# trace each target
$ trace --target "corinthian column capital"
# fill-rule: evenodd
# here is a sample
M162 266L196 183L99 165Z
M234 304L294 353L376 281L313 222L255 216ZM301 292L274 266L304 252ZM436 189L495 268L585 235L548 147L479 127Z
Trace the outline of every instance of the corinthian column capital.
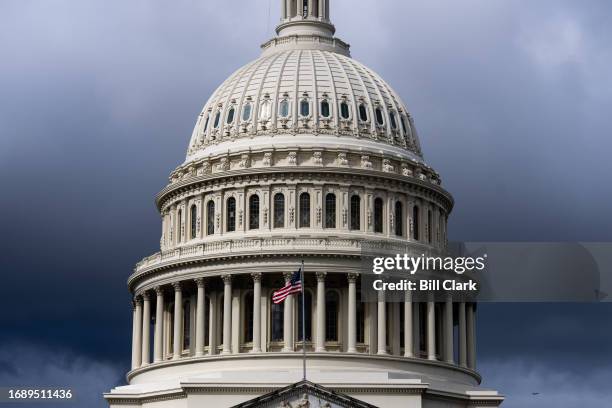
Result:
M175 292L177 292L181 291L182 288L181 283L182 282L173 282L172 285L174 288Z
M223 274L221 277L224 283L225 284L227 285L231 283L232 279L232 276L229 274Z
M350 273L347 275L347 279L349 283L356 283L356 282L360 275L357 273Z
M258 272L256 273L252 273L251 276L254 282L261 282L262 275L263 274Z
M317 271L316 276L318 282L322 282L326 280L325 279L327 274L326 272L318 272Z
M195 282L198 288L203 288L204 286L204 279L202 278L201 278L194 279Z

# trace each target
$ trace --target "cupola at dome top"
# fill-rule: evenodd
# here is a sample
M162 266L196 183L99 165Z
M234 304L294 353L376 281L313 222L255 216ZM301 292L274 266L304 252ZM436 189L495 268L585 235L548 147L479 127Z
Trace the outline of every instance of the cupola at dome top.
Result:
M275 31L280 36L307 34L314 34L323 36L332 37L335 31L335 29L330 20L329 4L330 0L281 0L281 22Z

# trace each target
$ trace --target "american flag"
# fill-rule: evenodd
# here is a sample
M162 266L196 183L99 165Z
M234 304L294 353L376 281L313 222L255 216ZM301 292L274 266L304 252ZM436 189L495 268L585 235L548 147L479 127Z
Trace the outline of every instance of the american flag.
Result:
M301 273L301 268L293 274L289 282L283 287L273 292L272 300L276 304L282 303L286 298L292 294L301 292L302 288Z

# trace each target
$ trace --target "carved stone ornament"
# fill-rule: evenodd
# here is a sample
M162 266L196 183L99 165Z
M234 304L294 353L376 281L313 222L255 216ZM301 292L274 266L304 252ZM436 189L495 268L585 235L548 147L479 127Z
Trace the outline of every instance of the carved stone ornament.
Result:
M370 157L366 155L365 155L361 157L361 167L367 169L372 169L372 162L370 161Z
M295 218L295 210L292 206L289 211L290 221L291 225L294 222Z
M291 165L297 165L297 153L295 152L290 152L288 155L288 164Z
M392 172L394 171L394 167L389 159L384 159L383 162L383 168L382 166L383 172Z
M221 171L225 171L229 170L230 166L229 159L226 157L222 157L218 165L218 170Z
M262 164L265 166L271 166L272 162L272 154L271 152L267 152L263 154L265 155L264 156Z
M313 163L318 166L323 165L322 154L322 152L318 151L313 153Z
M243 168L247 168L250 167L250 155L247 153L241 155L241 161L240 159L239 167Z
M347 154L343 152L339 153L338 152L337 164L340 166L348 166L349 164L347 157Z

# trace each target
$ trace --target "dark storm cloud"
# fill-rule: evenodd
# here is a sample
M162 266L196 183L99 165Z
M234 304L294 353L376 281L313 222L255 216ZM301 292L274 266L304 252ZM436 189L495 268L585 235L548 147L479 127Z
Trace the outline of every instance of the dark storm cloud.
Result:
M0 2L0 156L0 264L3 280L0 344L4 347L23 341L34 354L56 353L107 367L105 379L124 370L129 363L130 307L125 281L136 261L157 250L160 224L152 199L182 159L197 115L211 92L233 71L258 55L257 46L269 37L278 15L277 1L256 0L156 2L146 1L7 0ZM608 2L542 1L393 1L361 2L333 0L332 15L340 37L353 44L352 55L379 72L399 92L415 117L427 160L441 173L445 186L458 201L451 219L451 235L456 240L610 240L612 218L607 215L612 196L609 178L612 173L609 111L612 101L611 7ZM481 305L479 348L492 379L510 363L539 359L534 372L547 372L568 358L571 373L610 362L610 311L603 307ZM20 370L18 362L3 357L0 372L14 366L26 380L33 370ZM63 366L64 372L93 372L74 365ZM114 381L104 379L96 392L108 389ZM90 390L94 381L83 379L84 388ZM65 374L73 381L87 377Z

